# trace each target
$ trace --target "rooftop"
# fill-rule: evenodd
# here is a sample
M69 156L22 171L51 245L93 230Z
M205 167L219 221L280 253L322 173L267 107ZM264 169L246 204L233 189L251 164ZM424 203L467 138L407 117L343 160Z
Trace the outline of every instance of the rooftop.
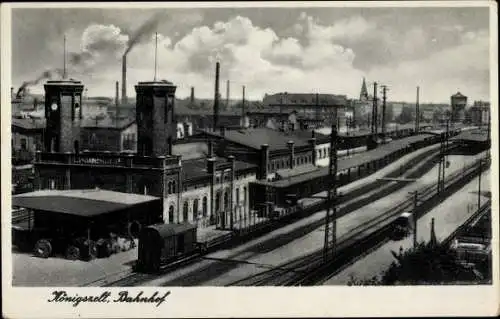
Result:
M31 118L12 118L11 121L11 126L13 126L21 128L27 130L40 130L45 128L46 123L45 119Z
M124 129L136 122L136 120L132 118L123 118L117 119L113 117L105 117L101 119L95 119L89 118L83 119L81 127L88 128L95 128L116 129Z
M112 212L127 208L132 206L155 201L160 199L152 196L117 192L107 190L95 189L89 189L85 190L44 190L12 196L12 205L32 209L73 215L85 217L90 217Z
M295 136L293 131L289 132L282 132L266 128L253 128L255 129L226 130L224 138L229 141L252 148L256 150L260 149L262 144L267 144L270 150L287 149L287 142L291 140L295 142L294 146L297 147L308 145L308 139L302 138L298 136ZM205 133L213 136L222 137L219 132L215 132L208 130L204 130Z
M351 168L354 168L377 159L380 159L393 152L404 147L409 144L424 140L434 135L428 134L418 134L420 135L411 136L403 139L395 140L390 143L382 145L376 149L357 154L349 158L344 158L338 159L338 172ZM259 182L264 184L276 187L285 187L307 181L316 178L327 175L330 167L322 167L322 168L303 174L292 176L288 178L272 182Z
M183 173L184 174L183 178L187 180L201 178L209 175L207 169L207 158L201 158L186 160L182 161L182 165ZM235 168L236 172L252 168L258 167L254 164L235 160ZM226 158L216 157L216 167L220 166L220 165L225 163L229 163Z

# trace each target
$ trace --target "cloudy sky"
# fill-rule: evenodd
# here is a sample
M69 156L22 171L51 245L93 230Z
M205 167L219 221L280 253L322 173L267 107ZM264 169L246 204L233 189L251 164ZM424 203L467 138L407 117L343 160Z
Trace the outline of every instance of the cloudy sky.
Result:
M23 81L34 80L46 70L63 67L63 35L66 34L70 76L83 81L90 95L114 96L114 81L121 81L121 57L132 42L136 43L128 54L128 94L134 95L133 85L137 82L152 80L154 75L154 33L158 31L158 77L174 82L178 86L177 97L188 97L191 85L195 87L197 97L213 97L215 60L221 61L221 93L225 97L225 81L230 79L232 98L241 96L241 86L245 85L249 98L261 99L265 93L290 92L311 92L345 94L351 97L359 96L362 78L366 77L370 90L374 81L390 86L389 99L394 100L414 101L417 84L421 87L421 100L431 102L448 102L451 94L459 90L473 99L489 99L489 8L280 8L170 9L14 9L12 13L12 77L14 88L19 87ZM43 86L35 85L31 91L41 92Z

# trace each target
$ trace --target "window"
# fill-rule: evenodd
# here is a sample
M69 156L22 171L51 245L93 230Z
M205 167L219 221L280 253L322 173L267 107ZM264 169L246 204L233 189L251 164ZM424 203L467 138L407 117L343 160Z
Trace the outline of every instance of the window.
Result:
M169 181L167 184L167 194L171 194L172 192L172 182Z
M243 195L244 199L243 200L245 204L247 201L247 189L245 186L243 190Z
M21 138L21 149L23 150L27 150L27 139L25 138Z
M208 210L207 207L207 197L205 197L207 196L203 197L202 206L202 211L203 217L206 217L207 215Z
M218 213L220 209L220 205L221 195L219 191L216 195L215 202L215 213Z
M173 223L174 221L174 206L172 205L170 205L168 213L168 221L169 223Z
M90 137L90 141L89 143L91 147L94 147L97 143L97 138L95 133L92 133Z
M189 206L187 199L184 203L183 208L183 222L187 222L188 220L188 204Z
M172 193L176 193L176 183L174 180L172 183Z
M229 190L226 190L224 194L224 208L225 210L229 209Z
M198 198L196 198L193 203L193 219L197 219L198 215L198 210L199 202Z
M240 193L239 188L236 188L235 190L236 204L239 204Z

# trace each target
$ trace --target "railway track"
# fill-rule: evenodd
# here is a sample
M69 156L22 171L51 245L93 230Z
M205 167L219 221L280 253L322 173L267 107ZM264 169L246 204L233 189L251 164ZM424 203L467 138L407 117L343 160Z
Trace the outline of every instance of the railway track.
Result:
M340 205L338 212L339 217L344 215L367 204L372 201L386 196L391 193L399 189L400 182L388 181L379 181L357 188L351 193L347 194L339 199ZM259 253L265 252L272 249L278 245L283 245L292 240L296 237L304 235L324 224L324 217L319 220L311 223L307 225L296 229L282 236L257 244ZM433 148L415 157L411 163L416 165L403 174L413 178L418 177L425 173L430 168L435 165L434 161L438 153ZM174 268L166 267L158 275L151 275L146 278L142 275L136 275L132 272L124 278L113 282L106 281L107 286L131 286L136 285L142 281L152 279L167 273L178 268L192 264L195 261L190 261ZM196 285L197 281L196 276L184 276L178 281L185 285ZM325 208L325 202L313 207L309 207L307 212L299 217L302 218ZM278 271L285 272L298 272L292 269L282 268ZM389 173L393 176L399 172L401 173L401 169L397 168ZM248 237L245 241L260 236L260 232ZM210 265L201 269L197 273L209 271ZM269 225L267 228L275 229L278 225ZM282 221L277 224L284 224L290 221ZM177 280L172 284L177 286ZM267 232L264 228L262 233ZM237 255L230 257L237 258ZM251 246L248 250L253 250ZM292 218L292 221L298 218ZM405 169L410 165L406 165ZM198 257L198 261L202 260Z
M277 270L272 269L231 283L226 286L296 286L309 285L313 284L325 276L326 273L331 273L333 269L337 269L357 256L383 243L387 238L387 231L393 219L413 206L413 199L409 198L401 203L398 203L382 214L350 230L348 234L341 236L337 239L338 244L336 256L327 263L324 262L322 249L284 264ZM477 162L468 167L465 172L457 172L449 177L445 183L446 189L476 174L479 166ZM437 195L437 185L432 185L423 187L419 191L421 200L425 202L428 201ZM418 210L416 218L420 217L425 211Z
M343 203L338 212L339 216L347 213L365 205L372 201L385 196L399 189L400 182L378 180L369 184L357 188L345 196L339 198L339 202ZM305 234L324 224L324 218L293 230L285 235L274 238L255 245L247 249L251 250L257 246L260 253L267 250L271 250L278 245L283 245L297 237ZM419 177L430 169L435 165L434 161L438 154L435 147L430 149L417 155L406 165L404 174L410 177ZM325 207L325 203L313 207L309 207L306 212L299 216L288 218L265 226L259 231L245 236L238 241L231 241L222 244L222 247L229 248L236 246L284 225L317 212ZM183 262L175 268L168 265L158 274L148 276L147 278L142 275L135 275L132 271L123 278L115 281L103 279L102 282L109 286L131 286L136 285L143 281L156 278L169 272L182 267L187 266L197 261L191 259L187 262ZM184 276L180 281L184 285L197 285L196 275L193 276ZM388 175L394 176L403 173L400 167L389 172ZM210 272L210 265L202 268L199 272ZM214 247L209 251L214 251L218 247ZM201 257L196 260L201 262ZM230 257L237 258L237 255ZM178 285L176 282L171 285ZM411 170L407 170L409 166Z

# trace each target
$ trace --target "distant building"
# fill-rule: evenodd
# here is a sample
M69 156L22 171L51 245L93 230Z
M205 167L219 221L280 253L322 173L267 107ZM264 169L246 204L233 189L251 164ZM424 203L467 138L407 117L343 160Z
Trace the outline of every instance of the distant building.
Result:
M480 125L487 124L490 120L490 102L480 101L474 101L474 102L473 106L469 108L468 112L470 119L471 123L475 125Z
M338 114L340 116L349 105L347 97L344 95L324 94L304 93L290 93L284 92L265 96L263 100L264 108L278 112L289 112L296 111L298 116L314 119L322 119L326 125L332 124L336 119L335 115Z
M457 93L451 96L451 121L454 122L463 122L465 119L465 109L467 105L467 96L465 96L459 92L457 92Z

